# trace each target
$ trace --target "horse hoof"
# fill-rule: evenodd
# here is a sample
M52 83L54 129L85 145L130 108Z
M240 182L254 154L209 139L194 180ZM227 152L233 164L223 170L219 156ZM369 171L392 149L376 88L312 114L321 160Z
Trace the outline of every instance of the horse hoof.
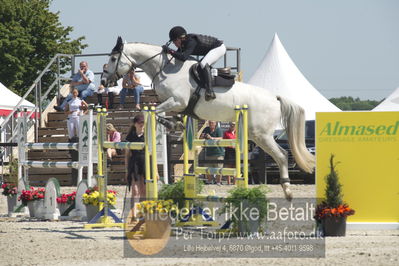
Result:
M293 193L292 192L289 188L290 183L289 185L289 183L284 183L280 185L282 186L284 193L285 197L287 201L292 201L293 197Z
M291 202L293 198L293 196L292 192L288 190L289 191L284 191L285 197L287 201Z
M216 96L214 92L206 92L205 96L205 100L208 101L215 99L216 99Z

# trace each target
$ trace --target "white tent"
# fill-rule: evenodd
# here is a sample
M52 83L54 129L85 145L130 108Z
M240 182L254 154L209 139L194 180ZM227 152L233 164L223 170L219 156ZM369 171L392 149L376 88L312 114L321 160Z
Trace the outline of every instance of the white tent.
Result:
M399 111L399 86L394 92L389 95L386 99L373 109L371 110L374 111Z
M337 112L341 110L320 94L318 90L313 87L296 66L281 43L276 33L267 52L258 68L250 79L248 83L257 86L265 88L271 91L277 95L285 97L302 106L305 110L306 120L315 120L315 112Z
M22 98L7 88L0 82L0 116L7 116L19 102ZM34 104L26 100L24 100L21 105L23 107L28 107L26 108L32 107L33 109L34 105Z

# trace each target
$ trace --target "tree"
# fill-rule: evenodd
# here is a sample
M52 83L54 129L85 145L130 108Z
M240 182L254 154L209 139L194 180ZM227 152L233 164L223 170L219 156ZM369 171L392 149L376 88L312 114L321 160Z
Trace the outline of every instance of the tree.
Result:
M326 201L327 206L334 208L338 207L338 206L343 204L343 201L342 186L339 182L339 179L338 174L335 168L337 164L334 164L334 155L330 155L330 173L325 177L326 181L325 195Z
M338 98L334 98L328 99L339 108L344 111L349 110L371 110L381 102L382 101L368 100L360 100L360 98L355 98L343 96L343 97Z
M72 27L63 27L59 21L59 13L53 13L49 11L49 7L51 0L0 0L0 16L2 20L0 27L0 81L20 95L24 94L40 73L57 53L74 54L80 53L87 45L82 43L85 37L80 37L72 40L69 36L73 29ZM51 79L54 80L55 72L49 72L44 77L42 83L43 90ZM65 73L68 69L66 67L67 63L64 59L61 63L62 70L61 73Z

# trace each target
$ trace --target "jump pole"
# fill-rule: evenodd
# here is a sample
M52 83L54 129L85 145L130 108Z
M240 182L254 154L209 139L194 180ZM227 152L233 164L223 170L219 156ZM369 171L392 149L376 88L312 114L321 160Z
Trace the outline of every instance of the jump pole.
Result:
M73 161L69 162L61 161L57 162L45 161L31 161L27 160L27 150L76 150L81 152L82 148L80 144L76 143L26 143L26 134L27 130L26 121L26 117L24 117L22 122L19 123L21 136L18 143L19 159L19 179L23 179L28 186L29 180L27 176L27 172L25 168L73 168L78 169L78 184L82 181L83 171L83 167L86 166L88 167L88 183L91 184L92 173L93 165L92 156L88 156L84 162L79 155L79 161ZM92 123L88 127L88 132L87 145L90 150L93 145L92 132ZM89 119L91 122L93 114L92 110L89 110Z
M107 157L104 149L110 148L136 150L145 150L146 184L146 197L152 199L158 199L157 178L156 138L156 133L155 128L156 124L155 115L155 107L151 107L148 111L148 107L144 107L145 142L111 142L105 141L106 132L105 131L105 126L107 113L105 108L97 110L97 121L99 126L98 143L98 174L97 176L100 195L99 213L87 224L83 227L90 229L98 227L124 227L124 223L109 209L107 198L107 183L108 179L106 161L107 163ZM110 221L111 216L115 222Z
M236 139L208 140L194 138L194 132L197 132L196 122L194 126L192 119L186 116L183 119L184 128L183 137L183 161L184 183L184 193L186 200L186 207L189 207L189 201L195 199L200 199L208 201L219 201L219 197L199 194L197 192L197 183L196 179L198 174L211 174L234 175L236 179L236 183L237 187L248 188L248 117L247 113L248 109L248 105L243 105L242 108L239 106L235 106L235 118L237 131L237 135ZM189 173L188 152L199 146L206 147L228 147L232 146L236 148L235 168L222 168L198 167L198 157L195 153L193 165L193 173ZM176 224L179 226L202 225L217 226L218 224L212 217L202 212L202 209L198 208L200 210L191 210L189 214ZM241 152L243 155L243 174L241 174ZM198 219L200 215L206 220Z
M192 136L194 132L187 134L187 131L194 131L195 126L189 125L191 118L185 116L183 119L184 128L183 141L183 172L185 176L189 174L188 152L199 146L206 147L228 147L232 146L236 148L235 168L223 168L197 167L198 163L196 159L194 161L194 172L191 174L211 174L234 175L237 181L237 186L247 188L248 186L248 114L247 116L248 106L244 104L242 108L238 106L235 107L235 117L237 128L237 138L233 140L228 139L216 140L195 139L189 140L191 134ZM243 155L243 172L241 175L241 152Z
M107 197L107 181L108 181L106 169L107 165L107 156L105 151L104 153L104 145L106 133L106 120L107 112L105 108L102 109L98 108L97 111L98 138L98 150L97 148L98 155L97 178L97 183L99 191L99 212L88 222L90 223L84 225L84 228L89 229L97 228L99 227L103 228L110 227L125 227L121 219L120 219L109 209ZM113 218L115 222L112 222L111 217Z
M90 153L93 146L95 147L96 143L93 137L93 129L95 125L93 122L93 111L91 107L89 110L89 114L83 117L83 120L89 121L85 128L81 127L80 138L79 143L26 143L27 135L26 111L23 116L19 115L18 120L19 131L18 144L18 155L19 159L18 166L18 190L20 194L23 189L29 189L29 180L27 172L27 168L58 168L69 169L71 168L78 169L78 184L82 181L83 171L83 167L88 167L87 183L91 185L93 164L93 159ZM27 160L29 150L74 150L79 151L79 160L70 162L62 161L31 161ZM56 187L60 185L52 178L47 182L46 187L48 186L51 179ZM88 150L88 156L84 154L84 149ZM54 220L56 216L51 216Z

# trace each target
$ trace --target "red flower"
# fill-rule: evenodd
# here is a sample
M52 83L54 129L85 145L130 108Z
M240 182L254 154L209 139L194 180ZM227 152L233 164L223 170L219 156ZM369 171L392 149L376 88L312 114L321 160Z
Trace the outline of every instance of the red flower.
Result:
M317 220L321 220L326 218L327 217L346 217L354 214L355 212L353 209L349 208L347 204L340 205L337 207L332 207L328 206L325 202L320 203L322 204L317 205L316 210L316 212L314 218Z
M76 192L74 192L67 194L65 193L63 194L59 197L57 197L57 203L65 203L70 204L74 203L76 196Z
M18 191L16 185L9 183L3 183L1 187L3 189L2 194L6 196L10 196L17 195Z
M21 201L22 201L24 205L28 204L26 203L33 200L43 199L45 195L45 188L41 188L35 189L34 187L30 187L30 190L22 190L21 196L17 199Z

